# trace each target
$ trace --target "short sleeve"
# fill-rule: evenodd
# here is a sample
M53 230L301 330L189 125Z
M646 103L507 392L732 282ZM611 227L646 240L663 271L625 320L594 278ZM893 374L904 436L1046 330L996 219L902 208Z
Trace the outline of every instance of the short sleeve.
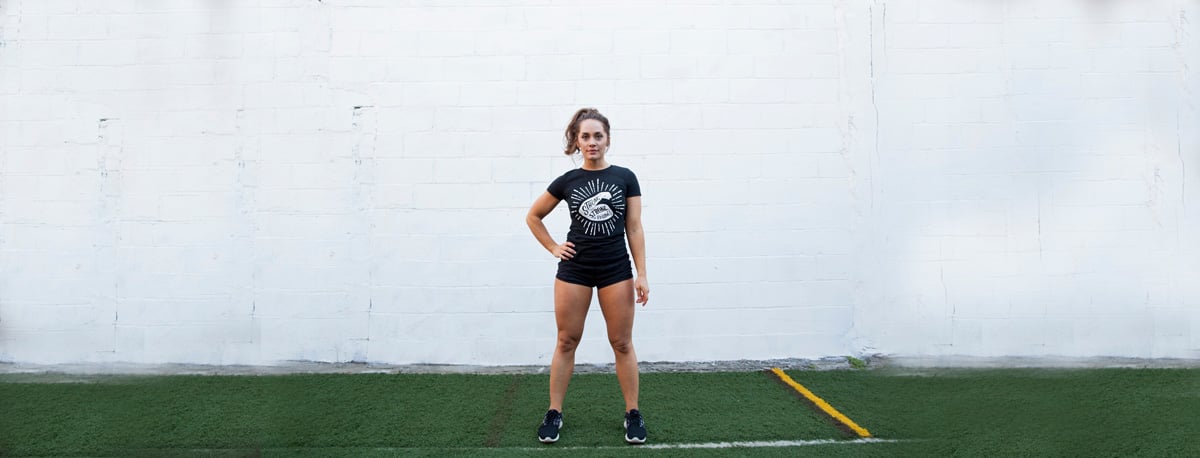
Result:
M552 196L560 200L564 200L566 193L567 179L567 175L565 174L555 179L548 187L547 190Z
M641 196L641 192L639 183L635 174L631 170L627 170L626 197L636 197Z

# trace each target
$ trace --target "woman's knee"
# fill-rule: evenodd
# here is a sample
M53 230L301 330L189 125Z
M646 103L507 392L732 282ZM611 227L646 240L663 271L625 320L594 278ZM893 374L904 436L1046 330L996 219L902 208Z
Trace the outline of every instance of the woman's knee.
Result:
M558 334L557 347L558 351L564 353L570 353L575 351L582 336L566 332L560 331Z
M610 338L610 343L615 353L620 354L626 354L633 351L633 343L631 337L619 337L617 338Z

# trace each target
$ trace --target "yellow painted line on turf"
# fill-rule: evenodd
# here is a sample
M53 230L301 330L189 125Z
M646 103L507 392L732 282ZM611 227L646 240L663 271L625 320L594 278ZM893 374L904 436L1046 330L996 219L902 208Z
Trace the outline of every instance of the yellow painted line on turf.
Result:
M772 372L776 374L779 378L821 409L827 414L851 429L861 437L866 438L872 437L869 432L838 411L831 405L791 378L782 370L778 368L771 368Z

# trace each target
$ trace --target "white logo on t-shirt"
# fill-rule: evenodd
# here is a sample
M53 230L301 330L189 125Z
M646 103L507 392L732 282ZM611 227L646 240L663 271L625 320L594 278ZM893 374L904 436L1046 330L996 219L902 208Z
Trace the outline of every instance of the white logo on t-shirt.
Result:
M585 200L580 204L579 213L591 221L600 222L606 221L612 217L613 213L610 207L601 202L606 199L611 200L613 195L609 192L605 191L597 194Z
M625 210L625 199L622 188L598 179L594 179L579 187L572 190L569 196L569 203L574 217L581 222L585 233L589 235L612 235L616 229L616 217Z

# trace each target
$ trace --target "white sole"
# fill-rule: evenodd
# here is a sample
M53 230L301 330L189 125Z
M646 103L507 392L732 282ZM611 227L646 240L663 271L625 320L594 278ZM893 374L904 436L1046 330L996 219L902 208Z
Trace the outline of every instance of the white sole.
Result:
M554 443L558 441L560 436L560 434L552 438L544 439L540 437L539 436L539 441L543 443ZM564 422L560 420L559 430L560 428L560 430L565 426L565 422Z
M644 444L646 440L644 439L633 439L625 435L625 441L630 444ZM628 421L623 421L623 429L627 429L628 425Z

